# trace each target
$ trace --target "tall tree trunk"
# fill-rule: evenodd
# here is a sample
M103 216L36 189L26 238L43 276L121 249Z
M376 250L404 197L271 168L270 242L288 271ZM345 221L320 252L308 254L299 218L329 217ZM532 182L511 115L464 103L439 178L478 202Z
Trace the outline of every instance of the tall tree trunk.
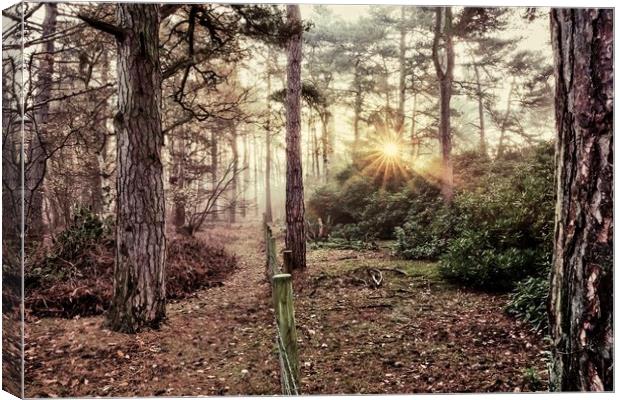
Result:
M210 165L212 186L214 191L216 187L218 182L218 170L219 166L218 157L219 150L218 149L218 142L217 138L216 129L213 129L211 133L210 153L211 159L211 167ZM217 197L214 202L212 214L212 218L214 221L218 220L219 214L218 215L219 209L218 211ZM219 130L219 124L217 124Z
M100 127L100 132L102 143L96 154L100 177L101 193L101 216L104 218L112 217L114 213L115 196L114 189L114 185L115 151L116 137L109 134L109 118L104 118ZM102 55L101 66L101 83L105 84L109 82L109 62L108 51L104 48ZM109 105L107 101L104 106L104 112L107 117Z
M254 175L253 173L254 179L254 214L256 218L259 214L259 210L258 189L259 185L258 172L258 149L259 145L256 137L256 133L253 133L253 141L252 139L253 147L253 164Z
M557 206L549 309L551 337L553 341L551 379L552 389L567 391L613 391L613 385L613 98L613 9L552 9L551 14L552 42L555 59L556 99L556 127L558 135L556 158Z
M402 139L404 131L405 112L406 74L405 56L406 50L406 37L405 12L406 7L401 5L400 27L399 31L400 35L399 52L399 91L398 112L396 126L395 128L399 138Z
M360 136L359 125L361 115L363 99L362 89L360 79L361 81L361 73L359 70L359 59L355 65L355 72L354 81L355 89L354 112L353 126L354 134L354 150L356 150L359 143Z
M271 97L272 84L271 80L272 74L271 70L272 64L271 65L272 52L270 48L267 60L267 116L265 138L265 209L264 214L265 218L265 222L270 223L273 219L271 195L271 166L272 162L271 139L271 120L272 116Z
M11 251L10 258L6 257L11 267L21 270L19 262L20 238L22 231L21 221L23 200L22 188L22 165L23 159L22 144L23 136L20 111L11 111L21 109L21 93L18 89L13 92L12 88L16 86L16 81L22 81L22 69L14 63L3 63L2 77L3 81L2 90L2 222L2 242L5 253ZM3 55L3 60L14 58L21 59L14 51L5 51ZM13 260L18 263L13 265Z
M117 189L116 256L114 276L114 292L107 320L111 329L123 332L135 332L144 327L157 327L165 317L165 255L166 249L163 174L161 151L164 140L161 122L161 74L159 58L159 5L122 3L117 6L118 25L125 31L118 45L117 81L118 85L118 112L115 118L117 141Z
M286 248L292 251L292 268L297 269L306 269L306 255L303 178L301 159L300 121L301 107L301 87L302 29L299 5L287 5L287 21L293 32L288 43L286 126L286 153L287 157L286 170L286 235L285 240Z
M241 215L245 220L247 213L248 195L248 191L250 184L250 174L249 151L249 138L247 132L248 131L244 131L243 138L243 183L241 211Z
M515 78L513 78L508 92L506 108L504 114L500 128L500 135L498 143L497 152L497 158L501 158L505 150L505 138L509 120L511 114L512 96L514 88L516 84Z
M312 138L311 136L312 142L312 146L313 154L312 152L313 162L312 160L313 168L313 174L316 178L320 177L320 150L319 143L317 135L316 122L315 118L313 116L312 123L312 132L311 130Z
M476 92L478 103L479 129L479 150L481 154L486 155L487 153L487 146L485 134L484 106L483 105L483 94L479 71L479 67L474 61L474 69L476 80Z
M238 169L239 159L237 137L238 136L236 123L232 122L231 125L231 137L230 141L231 147L233 167L232 172L233 174L230 189L231 197L229 209L229 223L236 223L237 202L238 190Z
M435 68L439 83L440 112L439 140L441 145L442 159L442 184L441 191L445 203L450 204L453 197L453 170L451 157L452 141L450 123L450 104L452 92L453 71L455 58L452 39L452 14L451 7L436 7L436 18L432 54ZM439 53L441 40L443 43L444 56ZM445 65L441 65L443 60Z
M413 93L412 110L412 119L410 131L412 160L416 160L418 156L419 152L420 142L417 136L417 127L416 123L417 111L417 93L415 92Z
M321 137L322 158L323 166L323 181L327 184L329 173L329 155L331 151L330 147L329 134L329 120L330 116L327 111L324 111L319 114L321 119L322 132Z
M170 146L173 151L173 160L174 182L175 189L173 196L174 209L173 222L178 231L185 225L186 221L185 175L185 151L186 145L183 139L179 137L175 139L170 140ZM174 137L171 134L170 137Z
M37 84L40 93L36 96L36 103L41 105L35 112L36 127L30 140L29 156L25 168L25 193L24 197L25 207L24 211L26 219L26 233L29 240L39 240L44 232L43 211L43 200L44 182L47 161L46 142L49 138L48 126L49 122L49 100L51 96L54 68L54 62L55 40L47 40L43 46L43 58L40 62ZM45 3L45 14L43 22L42 37L46 38L51 36L56 30L58 12L56 3Z

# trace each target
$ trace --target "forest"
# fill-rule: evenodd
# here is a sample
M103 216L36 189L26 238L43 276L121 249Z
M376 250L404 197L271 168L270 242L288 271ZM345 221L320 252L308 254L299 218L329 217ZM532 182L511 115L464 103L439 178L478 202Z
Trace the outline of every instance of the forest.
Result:
M612 9L432 7L397 5L301 5L97 2L69 3L23 2L2 11L2 157L3 391L26 397L379 394L489 392L613 391L613 13Z

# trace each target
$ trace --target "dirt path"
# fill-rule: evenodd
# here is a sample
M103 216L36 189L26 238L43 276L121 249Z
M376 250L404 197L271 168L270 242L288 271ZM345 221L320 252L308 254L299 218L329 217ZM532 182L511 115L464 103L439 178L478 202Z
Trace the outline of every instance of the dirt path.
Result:
M383 252L343 250L312 250L309 254L309 273L296 282L296 301L303 393L387 393L530 390L545 386L545 369L540 338L502 313L504 297L462 291L446 285L437 278L434 265L392 260ZM168 305L168 322L159 330L130 336L101 329L102 317L74 319L42 319L28 321L26 329L26 396L122 396L244 394L279 394L279 379L269 287L264 281L264 260L258 227L239 229L219 229L211 235L239 257L239 269L220 287L200 291L194 297ZM364 274L367 266L400 270L383 272L384 284L378 288L367 287Z

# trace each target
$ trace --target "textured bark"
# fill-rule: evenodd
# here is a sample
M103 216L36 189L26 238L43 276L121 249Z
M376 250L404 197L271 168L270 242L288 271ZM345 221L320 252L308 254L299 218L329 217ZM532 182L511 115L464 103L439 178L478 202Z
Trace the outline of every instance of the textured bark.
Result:
M265 222L272 223L273 217L271 195L271 168L272 164L271 153L271 89L272 91L271 82L271 61L272 53L270 48L267 60L267 116L265 138L265 210L264 212Z
M110 135L111 128L108 127L110 119L105 118L100 127L102 138L102 145L96 155L100 179L101 207L101 211L100 215L105 219L114 215L115 194L114 187L115 151L116 139L115 135ZM109 62L108 51L104 50L102 55L101 66L101 83L105 84L109 82ZM107 102L104 111L107 112Z
M117 138L117 193L116 254L113 297L107 320L111 329L124 332L135 332L145 327L157 327L165 317L165 252L166 248L163 173L161 151L164 140L161 123L161 74L159 58L159 5L122 3L117 6L118 25L125 32L118 44L117 80L118 84L118 112L115 118L115 126Z
M452 142L450 123L450 104L452 92L453 72L455 58L452 37L452 14L451 7L436 7L436 14L435 29L432 50L433 60L439 84L440 112L439 141L440 141L442 156L442 185L441 190L443 198L446 203L451 203L453 195L453 169L451 156ZM440 45L443 41L443 49L445 54L439 55Z
M613 391L613 154L613 10L577 9L553 9L551 13L552 41L555 60L556 94L556 125L558 136L556 158L557 197L555 235L549 308L550 330L553 341L551 379L553 390L574 391Z
M170 183L174 183L175 189L173 196L173 223L177 231L181 230L185 226L186 220L186 206L185 183L185 151L186 145L183 138L176 138L172 137L170 141L170 146L173 150L173 175L170 179Z
M54 68L54 62L55 40L47 40L43 46L42 53L42 59L39 66L39 72L37 80L38 93L35 102L42 105L35 112L36 127L30 139L29 155L25 169L25 178L24 210L26 221L26 233L29 240L39 240L44 231L43 214L43 187L47 163L46 142L49 136L48 130L49 116L49 100L51 96ZM50 37L56 30L58 12L56 3L45 3L45 13L42 32L42 37Z
M287 88L286 119L286 153L287 157L286 170L286 235L285 240L286 248L292 251L293 269L306 269L306 248L305 237L304 208L303 174L301 160L301 140L300 136L301 104L301 85L302 31L299 5L287 5L287 20L293 31L288 43Z

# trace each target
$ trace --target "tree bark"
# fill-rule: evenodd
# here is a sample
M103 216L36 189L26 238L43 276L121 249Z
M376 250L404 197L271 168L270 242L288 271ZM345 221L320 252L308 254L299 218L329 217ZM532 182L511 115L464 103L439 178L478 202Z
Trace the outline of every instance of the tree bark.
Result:
M182 137L175 138L170 134L170 145L173 155L172 154L174 176L170 183L174 184L175 190L173 194L173 223L178 233L185 225L186 221L186 206L185 183L185 152L186 144Z
M210 141L211 163L211 173L212 189L215 190L218 182L218 170L219 166L218 157L218 145L217 134L215 128L211 133ZM219 219L219 212L218 208L217 199L214 200L215 203L213 207L212 219L215 221ZM219 129L219 123L218 126Z
M305 235L303 178L301 159L300 121L301 107L301 86L302 32L301 19L299 5L287 5L287 21L293 32L288 43L287 88L286 121L286 153L287 157L286 170L286 219L287 225L285 241L287 249L292 250L293 269L306 269L306 250Z
M556 87L555 109L557 134L556 169L557 195L555 232L549 308L550 332L553 341L552 352L551 389L566 391L613 391L613 385L613 92L613 9L553 9L551 13L552 45L554 50Z
M24 211L26 222L25 228L28 239L38 241L44 233L43 210L43 201L44 181L47 163L46 142L49 138L48 126L49 122L49 101L51 94L53 80L55 40L47 40L43 46L43 58L40 62L37 84L39 92L36 98L36 103L41 105L35 112L35 118L36 126L30 140L29 156L25 168L25 180ZM56 3L45 3L45 16L43 21L42 38L49 38L56 30L58 12Z
M105 118L101 125L102 145L96 154L100 178L101 192L101 216L105 218L114 216L114 205L115 201L114 184L115 155L115 144L116 140L115 136L109 134L109 118ZM101 79L103 85L109 82L109 62L108 51L104 49L101 62ZM107 115L109 105L107 101L104 107L104 111Z
M249 153L249 140L247 132L248 131L244 131L243 138L243 163L242 161L243 169L243 180L242 201L241 214L242 218L246 219L248 202L247 198L248 196L248 191L250 184L250 176Z
M231 197L229 209L229 221L231 224L236 222L237 205L238 187L238 183L239 157L237 135L238 137L237 127L235 122L231 122L231 138L230 140L233 163L232 180L230 189Z
M117 77L118 87L118 112L115 118L115 126L117 138L117 181L116 259L114 275L114 293L107 320L110 329L123 332L135 332L145 327L157 327L165 317L165 253L166 249L163 174L161 151L164 141L161 123L161 74L159 58L159 5L122 3L117 6L118 25L124 32L118 43Z
M451 157L452 141L450 123L450 104L452 92L453 71L455 58L452 39L452 14L451 7L437 7L434 36L432 51L433 59L436 72L439 81L440 115L439 138L442 154L442 184L441 191L445 203L451 204L453 196L453 169ZM441 40L444 44L445 58L439 54ZM442 66L442 61L445 61L444 66Z
M265 210L264 214L266 223L272 223L273 217L271 195L271 166L272 162L271 157L271 104L271 92L272 88L271 75L271 64L272 52L270 48L267 60L267 116L265 138Z

